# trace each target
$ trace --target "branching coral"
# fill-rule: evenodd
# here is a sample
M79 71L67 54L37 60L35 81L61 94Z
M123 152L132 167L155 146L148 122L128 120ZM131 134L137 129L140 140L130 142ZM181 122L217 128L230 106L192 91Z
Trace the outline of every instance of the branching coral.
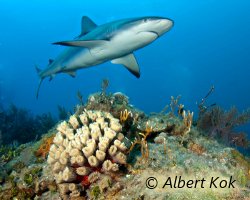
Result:
M120 122L123 123L128 120L128 117L131 116L132 118L132 112L127 110L126 108L125 110L120 112Z
M179 126L174 125L173 130L174 128L174 135L181 135L183 136L190 132L193 120L193 112L187 111L184 109L184 105L179 103L181 96L182 95L178 95L176 98L173 96L171 96L171 98L169 106L165 106L165 107L161 113L162 115L170 106L171 111L169 114L170 117L175 117L175 113L180 117L183 119L183 123Z
M138 134L142 136L142 138L136 138L132 144L129 150L129 152L131 152L137 143L138 144L139 144L141 148L141 156L142 154L141 160L147 161L149 157L149 150L147 140L148 136L152 133L152 127L147 124L145 131L145 133L140 133Z
M193 120L193 112L187 111L187 113L184 109L181 114L182 118L182 124L179 126L175 128L174 133L175 135L179 135L184 136L188 134L190 132Z
M186 115L185 109L182 114L184 127L185 127L184 135L190 132L193 120L193 112L188 111Z
M83 106L84 105L83 98L83 97L80 91L78 89L77 95L76 95L78 100L80 104L80 106Z
M214 92L215 88L213 85L212 85L210 89L204 98L203 97L201 101L198 105L199 113L199 115L204 113L210 108L216 105L215 103L212 104L208 106L206 106L206 102L209 96Z
M106 94L106 91L109 85L109 80L107 79L103 79L101 85L102 94Z
M119 166L126 164L126 155L127 147L123 141L124 137L121 131L122 127L118 119L114 118L110 113L97 111L85 110L80 116L73 115L70 117L68 122L64 121L57 128L58 132L53 140L53 144L50 149L49 155L47 160L51 167L60 191L61 196L64 198L69 196L80 196L83 192L87 188L100 177L100 173L107 174L116 172L119 170Z
M176 97L172 96L171 95L170 104L168 104L162 109L161 114L165 113L168 109L170 106L171 112L170 114L173 116L175 115L176 108L178 107L178 104L181 97L181 95L179 95L175 98Z
M170 106L171 110L171 114L174 115L175 111L178 106L179 101L181 97L181 95L178 95L175 99L174 96L171 96Z

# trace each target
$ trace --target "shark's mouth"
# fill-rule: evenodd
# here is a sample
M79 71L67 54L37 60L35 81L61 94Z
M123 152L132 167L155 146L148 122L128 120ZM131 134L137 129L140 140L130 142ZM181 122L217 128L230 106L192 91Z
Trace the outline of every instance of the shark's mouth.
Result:
M155 31L141 31L136 34L145 33L151 33L157 36L157 39L160 35Z
M160 35L157 33L159 32L153 31L148 31L148 32L156 34L158 38Z

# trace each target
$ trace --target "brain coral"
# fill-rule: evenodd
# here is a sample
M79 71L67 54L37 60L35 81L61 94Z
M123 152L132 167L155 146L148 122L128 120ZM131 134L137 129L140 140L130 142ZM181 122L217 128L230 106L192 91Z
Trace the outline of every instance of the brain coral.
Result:
M74 115L71 116L68 122L64 121L58 125L57 129L58 131L54 139L50 149L47 161L51 167L53 173L61 196L66 198L79 196L87 189L93 180L90 180L98 173L108 174L119 170L119 165L126 164L126 153L127 148L124 142L124 135L121 133L122 127L118 119L114 118L110 113L98 111L86 110L78 116Z

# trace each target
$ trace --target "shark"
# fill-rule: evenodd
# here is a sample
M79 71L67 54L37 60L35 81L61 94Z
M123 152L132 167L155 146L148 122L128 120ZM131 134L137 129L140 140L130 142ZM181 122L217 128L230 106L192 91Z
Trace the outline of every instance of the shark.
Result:
M163 17L138 17L113 21L99 26L95 23L88 16L83 16L81 23L81 34L72 40L64 41L52 43L55 45L61 45L66 47L54 60L50 59L47 68L42 70L36 67L37 72L40 79L36 95L37 99L42 81L47 77L49 77L51 81L57 73L66 73L75 78L77 70L94 66L110 61L114 64L118 64L122 65L130 71L135 77L140 78L140 69L134 54L135 51L146 46L154 41L172 28L174 24L173 20Z

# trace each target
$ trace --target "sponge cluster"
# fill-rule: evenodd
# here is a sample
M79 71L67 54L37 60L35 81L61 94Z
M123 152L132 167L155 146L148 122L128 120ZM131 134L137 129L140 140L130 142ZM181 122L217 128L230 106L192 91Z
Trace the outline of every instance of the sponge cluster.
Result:
M73 197L79 196L84 189L85 182L91 182L89 179L97 173L107 173L119 171L119 165L126 164L127 159L126 154L127 148L124 142L124 135L121 133L122 127L118 119L114 118L111 113L91 110L86 110L78 116L72 115L68 121L64 121L58 125L57 129L58 131L51 146L47 160L48 164L50 165L61 195L69 195Z

